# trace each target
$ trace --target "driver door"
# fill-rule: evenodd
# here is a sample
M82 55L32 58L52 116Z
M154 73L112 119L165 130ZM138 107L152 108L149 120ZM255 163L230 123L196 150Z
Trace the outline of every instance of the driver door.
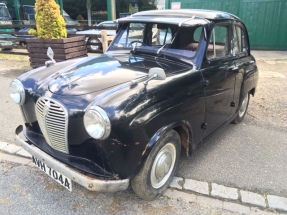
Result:
M204 132L203 138L208 136L218 128L231 117L232 111L232 105L234 93L235 79L235 74L232 70L233 66L233 59L231 53L231 26L227 23L222 23L214 26L210 37L206 53L206 61L203 65L201 71L204 79L205 87L205 118L203 126Z

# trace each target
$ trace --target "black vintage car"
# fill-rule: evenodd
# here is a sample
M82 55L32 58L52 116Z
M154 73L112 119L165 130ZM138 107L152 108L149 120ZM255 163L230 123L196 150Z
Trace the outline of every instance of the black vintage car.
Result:
M165 190L173 178L181 153L191 154L198 146L218 130L231 122L238 123L242 121L246 113L250 96L255 94L258 78L258 72L254 57L250 53L248 33L245 26L238 17L225 12L201 10L164 10L140 12L118 20L117 35L106 53L100 56L83 58L59 63L47 62L47 66L33 70L21 76L11 83L11 96L15 102L19 104L25 121L25 127L19 126L16 130L16 142L33 155L33 162L54 179L68 189L72 189L71 180L90 190L99 191L118 191L128 189L129 183L137 195L145 199L152 199ZM26 136L26 142L18 136L21 132Z

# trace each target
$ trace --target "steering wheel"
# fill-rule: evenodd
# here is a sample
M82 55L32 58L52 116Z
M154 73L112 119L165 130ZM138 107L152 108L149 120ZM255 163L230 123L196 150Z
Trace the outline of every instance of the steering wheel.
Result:
M134 47L133 44L136 43L140 43L142 47L143 46L146 46L146 44L141 41L137 40L135 41L133 41L129 43L128 47Z

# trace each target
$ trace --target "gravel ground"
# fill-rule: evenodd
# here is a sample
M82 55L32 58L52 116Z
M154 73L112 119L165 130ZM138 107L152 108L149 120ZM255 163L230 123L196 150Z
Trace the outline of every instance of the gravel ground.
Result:
M257 63L259 70L259 81L257 90L254 98L251 98L251 102L248 111L246 119L249 122L256 124L262 124L280 129L281 129L287 132L287 60L278 60L270 61L259 60Z

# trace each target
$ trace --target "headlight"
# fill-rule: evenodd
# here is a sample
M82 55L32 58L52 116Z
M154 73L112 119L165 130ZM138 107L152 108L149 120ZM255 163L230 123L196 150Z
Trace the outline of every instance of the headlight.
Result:
M91 106L87 111L84 116L84 122L85 128L89 135L94 138L102 140L107 138L110 135L111 127L110 121L105 111L99 107L97 106Z
M25 101L25 90L22 84L19 80L16 79L11 83L10 88L10 96L13 100L15 102L20 105L23 105Z

